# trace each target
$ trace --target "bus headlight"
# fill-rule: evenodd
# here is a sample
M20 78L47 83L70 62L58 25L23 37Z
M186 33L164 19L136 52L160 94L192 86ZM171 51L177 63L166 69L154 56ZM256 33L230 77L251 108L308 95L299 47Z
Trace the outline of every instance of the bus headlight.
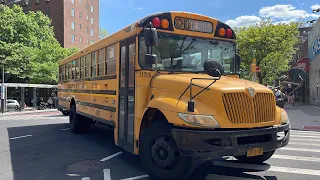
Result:
M190 114L178 113L179 117L185 121L185 122L198 126L205 126L215 128L220 128L220 126L216 120L211 116L203 115L198 115Z
M280 117L281 124L285 124L289 122L289 118L286 112L287 111L282 111L281 114L281 119Z

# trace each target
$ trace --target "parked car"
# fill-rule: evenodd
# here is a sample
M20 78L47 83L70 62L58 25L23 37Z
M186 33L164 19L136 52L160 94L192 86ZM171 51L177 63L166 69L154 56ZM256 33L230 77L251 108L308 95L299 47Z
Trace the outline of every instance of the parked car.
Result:
M18 101L17 100L9 99L8 98L6 105L7 103L7 109L15 109L16 110L20 109L20 105Z

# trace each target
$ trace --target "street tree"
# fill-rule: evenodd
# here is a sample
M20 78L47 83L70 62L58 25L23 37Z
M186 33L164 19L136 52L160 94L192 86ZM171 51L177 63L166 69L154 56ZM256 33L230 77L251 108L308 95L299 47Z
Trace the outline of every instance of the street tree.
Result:
M243 74L245 77L250 78L250 65L253 59L256 59L257 66L259 66L262 72L258 74L258 79L261 84L271 83L273 80L278 78L282 72L289 70L289 63L296 51L296 46L298 42L298 23L283 24L285 23L274 24L269 20L264 20L252 26L239 28L235 29L237 37L238 52L243 60L241 64L241 68L244 69Z
M102 39L108 36L109 34L107 30L103 28L100 28L100 39Z
M25 14L20 6L15 5L11 8L4 5L0 5L0 58L5 60L5 72L22 79L28 79L30 83L45 83L56 84L57 82L58 61L78 50L74 48L68 49L63 49L54 36L53 28L51 25L51 20L41 12L30 12Z

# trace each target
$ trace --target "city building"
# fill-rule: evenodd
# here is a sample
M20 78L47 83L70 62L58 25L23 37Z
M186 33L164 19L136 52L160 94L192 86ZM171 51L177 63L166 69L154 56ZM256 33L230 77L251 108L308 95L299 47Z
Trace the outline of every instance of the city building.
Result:
M32 11L40 11L52 19L52 24L54 28L55 36L61 45L66 48L72 47L76 47L82 49L94 42L98 41L100 36L99 27L99 0L2 0L9 6L16 4L20 5L23 9L25 13Z
M313 27L309 34L308 39L308 52L310 68L309 69L309 78L310 84L309 82L310 88L310 101L311 103L316 105L320 105L320 17L317 22Z
M303 69L306 73L306 77L304 80L304 82L296 92L296 100L298 101L305 102L309 102L309 95L310 97L309 91L310 93L309 86L309 68L308 49L308 36L312 28L313 27L301 27L298 29L300 33L299 33L298 39L299 37L299 43L297 49L298 49L291 63L291 67L294 68L298 68Z
M298 28L299 34L298 36L299 40L299 46L302 46L308 38L308 36L311 30L312 30L312 26L302 26L304 27L300 27Z

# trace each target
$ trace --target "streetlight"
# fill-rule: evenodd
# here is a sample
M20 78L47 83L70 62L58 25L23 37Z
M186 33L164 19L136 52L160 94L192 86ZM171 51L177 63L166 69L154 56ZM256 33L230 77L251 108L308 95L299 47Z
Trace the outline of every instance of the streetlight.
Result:
M311 21L307 21L307 23L311 23L311 24L317 21L318 20L309 20Z
M8 3L5 3L5 1L2 1L2 4L4 4L8 6L8 5L22 1L20 0L14 0Z
M315 9L312 11L313 13L320 12L320 8L316 9Z

